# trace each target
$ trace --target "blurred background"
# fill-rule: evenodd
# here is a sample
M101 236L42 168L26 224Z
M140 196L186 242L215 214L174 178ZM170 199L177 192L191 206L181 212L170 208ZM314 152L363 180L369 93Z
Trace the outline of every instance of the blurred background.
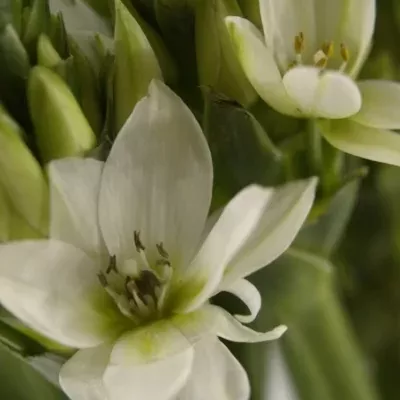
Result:
M253 327L262 331L282 322L290 327L283 339L275 343L230 346L250 374L254 400L398 400L400 394L400 169L366 162L339 153L323 143L326 167L335 178L333 184L321 191L309 220L290 250L272 265L250 278L262 293L263 308ZM0 241L47 236L47 202L46 163L55 158L85 154L104 159L126 114L125 105L132 109L137 99L123 94L118 85L134 86L142 78L141 59L129 60L130 40L121 39L122 47L112 45L114 17L109 0L69 0L51 1L39 0L0 0ZM166 81L186 101L202 124L213 154L215 172L214 209L221 207L241 188L253 182L271 185L310 175L306 145L298 135L305 129L304 122L279 115L260 101L247 101L253 95L244 86L235 86L237 75L221 29L221 22L226 15L244 15L258 23L257 0L210 0L207 6L183 0L125 0L126 5L152 44ZM5 400L66 399L57 386L57 372L68 351L26 329L5 310L0 310L0 398ZM371 55L361 73L362 77L400 81L400 2L396 0L379 0L375 35ZM213 50L218 53L224 78L209 79L209 64L217 63ZM243 307L231 297L222 295L214 300L233 312ZM138 76L127 82L124 67L131 62ZM67 116L52 88L71 104ZM46 69L46 73L32 72L37 64ZM72 118L76 126L67 125Z

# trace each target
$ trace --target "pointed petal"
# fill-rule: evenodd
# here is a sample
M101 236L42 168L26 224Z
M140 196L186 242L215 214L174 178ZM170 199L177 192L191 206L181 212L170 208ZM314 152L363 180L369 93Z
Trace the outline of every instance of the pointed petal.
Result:
M159 81L153 81L149 90L149 96L140 101L116 139L104 169L100 195L100 222L103 235L110 253L126 257L134 255L133 235L134 231L140 231L142 240L151 260L156 259L156 244L162 242L176 268L191 256L199 240L207 215L211 199L212 179L212 165L210 152L207 143L199 125L190 110L172 91Z
M62 367L60 374L60 384L65 393L72 399L77 400L109 400L106 392L102 378L109 362L112 347L109 343L97 347L80 350Z
M287 249L302 226L311 208L314 199L317 181L313 178L309 180L294 182L279 188L263 188L253 185L241 191L226 207L198 253L189 267L181 281L181 286L175 295L181 300L178 309L189 311L197 308L218 291L228 288L239 279L248 275L273 261Z
M276 59L278 60L281 70L287 70L289 66L296 58L294 43L295 38L301 31L305 39L305 44L303 55L305 63L311 59L313 53L318 45L323 42L317 44L316 31L316 22L314 6L315 0L304 0L300 1L292 0L260 0L260 12L267 45L273 52ZM329 25L329 18L324 22Z
M357 83L362 96L362 109L351 118L358 123L374 128L383 129L400 129L400 84L395 82L379 80L370 80L368 81L362 81Z
M333 119L339 119L348 117L358 112L361 107L361 95L357 86L353 80L345 75L338 72L328 71L321 73L320 69L312 67L295 67L285 74L283 81L285 87L288 94L306 116Z
M162 320L128 333L121 337L116 343L112 351L110 361L104 375L104 382L107 392L112 399L126 400L137 399L170 399L177 394L186 382L191 370L193 358L193 349L187 338L169 320Z
M349 119L337 121L323 121L319 124L321 132L325 139L334 147L346 153L369 160L393 165L400 166L400 134L388 130L371 128L353 121Z
M96 255L106 252L99 228L98 217L98 200L101 174L104 163L91 159L70 158L72 159L57 160L49 164L49 170L51 197L51 206L50 237L56 239L69 243L91 255Z
M216 306L210 306L210 308L216 316L217 320L215 328L215 333L220 337L229 341L254 343L274 340L279 339L286 331L288 327L281 325L268 332L263 333L255 331L243 325L235 318L223 309Z
M227 28L229 33L237 56L247 77L262 99L272 107L281 113L296 116L300 115L292 101L288 96L283 85L281 74L271 52L265 45L263 38L257 28L248 21L239 17L229 17L225 19Z
M32 328L46 336L67 346L82 348L96 345L114 336L122 329L125 322L109 297L100 285L97 275L97 265L79 249L65 243L52 240L46 241L35 241L15 242L0 246L0 303L7 309Z
M376 0L347 0L346 3L344 12L341 17L341 27L340 34L341 40L349 48L351 57L347 70L350 76L355 77L359 72L367 57L371 47L371 43L375 27L376 13Z
M175 400L220 400L224 399L235 400L247 400L250 396L250 387L248 378L245 370L227 348L219 341L217 337L206 337L194 346L195 355L191 374L187 383Z
M298 233L305 221L312 206L315 196L317 181L316 177L311 179L300 181L295 181L279 187L270 189L270 197L268 203L260 220L245 244L226 268L223 280L220 288L222 289L242 278L269 264L281 255L290 245Z
M241 248L256 226L263 213L271 194L269 190L255 184L244 189L231 200L227 205L194 259L182 275L172 296L176 299L176 311L187 312L195 309L202 305L214 292L221 280L226 266Z
M262 301L260 293L256 287L251 283L244 279L240 279L232 284L229 288L228 288L223 291L229 292L236 296L244 302L249 309L251 315L235 315L235 318L239 321L243 323L249 323L253 322L257 315L261 307Z

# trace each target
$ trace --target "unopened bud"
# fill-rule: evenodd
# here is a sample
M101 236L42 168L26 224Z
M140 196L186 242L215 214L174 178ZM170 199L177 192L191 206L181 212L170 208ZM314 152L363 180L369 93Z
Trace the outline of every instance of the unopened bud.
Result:
M22 224L31 226L31 230L35 230L45 235L48 228L48 187L42 170L39 164L32 154L22 138L21 131L14 121L7 115L4 109L0 107L0 184L7 199L12 212L16 214L14 220L18 217Z
M37 49L37 54L38 64L49 68L53 68L58 64L63 61L62 60L58 53L53 46L50 39L47 35L43 34L39 37Z
M115 0L115 17L116 21L115 32L115 80L114 82L115 116L116 132L120 129L132 111L137 102L147 94L149 84L153 78L162 79L162 75L160 67L155 54L147 38L138 23L120 0Z
M28 83L28 97L31 114L34 126L39 150L45 162L59 158L82 155L93 148L96 143L96 138L77 101L65 82L54 72L42 66L36 66L31 71Z
M246 107L254 103L258 97L254 89L248 80L241 66L228 30L225 24L225 18L228 16L242 16L241 12L235 0L216 0L212 2L203 1L198 2L195 8L196 42L196 49L199 80L201 86L210 88L214 91L222 94Z

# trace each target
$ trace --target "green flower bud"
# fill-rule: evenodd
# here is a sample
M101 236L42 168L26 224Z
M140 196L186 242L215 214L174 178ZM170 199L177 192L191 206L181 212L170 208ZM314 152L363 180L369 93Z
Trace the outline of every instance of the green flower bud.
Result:
M155 54L148 40L137 21L134 18L120 0L115 0L116 7L115 11L116 15L115 38L115 79L114 84L115 116L116 132L120 129L132 111L137 102L147 94L149 84L153 78L162 79L162 75L160 67Z
M53 46L51 41L49 37L45 34L41 34L39 38L38 43L37 54L38 64L44 66L48 68L52 68L59 64L62 60L58 53Z
M20 221L19 226L23 225L28 226L30 231L36 231L42 234L46 234L48 227L48 187L42 169L22 139L20 129L15 123L6 113L2 107L0 107L0 169L2 172L0 175L0 184L3 190L3 196L1 211L3 213L6 206L5 197L8 201L8 225L9 235L11 235L9 226L14 225L14 233L19 230L13 222Z
M28 83L28 97L29 105L37 139L38 148L42 157L45 162L59 158L82 155L93 148L96 143L96 138L77 101L64 81L54 72L42 66L36 66L31 71Z
M23 35L23 41L28 50L33 57L36 53L36 42L40 35L40 34L48 31L50 26L50 14L49 5L47 0L34 0L26 23Z
M217 92L222 93L230 98L235 100L244 106L248 106L255 102L258 96L245 75L236 56L228 33L225 26L224 21L225 17L231 15L241 16L241 12L235 0L214 0L210 1L199 1L195 7L196 39L196 46L199 80L201 85L213 88Z

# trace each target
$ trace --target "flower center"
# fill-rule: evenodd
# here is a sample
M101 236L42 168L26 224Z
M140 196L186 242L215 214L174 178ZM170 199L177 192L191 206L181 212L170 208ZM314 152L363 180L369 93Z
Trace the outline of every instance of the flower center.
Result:
M145 251L146 249L140 239L140 232L134 231L134 244L139 257L126 260L117 260L116 255L110 256L108 266L105 272L100 272L99 277L100 283L115 302L122 313L137 324L156 319L162 316L167 291L170 285L172 274L172 269L168 253L164 248L163 243L156 244L156 246L159 257L156 261L154 267L149 264Z
M313 66L323 69L327 68L329 63L332 59L335 54L335 44L333 41L329 41L322 44L313 55ZM295 60L289 65L289 69L298 66L303 65L303 56L305 49L306 45L306 41L303 32L301 32L295 36L294 40ZM339 52L341 61L342 61L338 69L340 72L344 72L348 64L350 57L350 53L348 47L343 43L341 43Z

